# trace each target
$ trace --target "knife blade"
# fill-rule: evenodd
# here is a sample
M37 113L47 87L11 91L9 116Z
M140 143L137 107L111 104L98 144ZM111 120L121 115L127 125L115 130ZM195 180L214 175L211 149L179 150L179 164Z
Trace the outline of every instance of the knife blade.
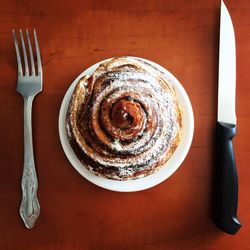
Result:
M216 177L214 222L222 230L230 234L234 234L240 229L241 225L237 217L238 195L238 180L235 160L232 140L236 133L236 114L235 110L236 88L236 52L235 37L233 25L230 15L223 1L221 1L220 24L219 56L218 96L218 105L216 129Z

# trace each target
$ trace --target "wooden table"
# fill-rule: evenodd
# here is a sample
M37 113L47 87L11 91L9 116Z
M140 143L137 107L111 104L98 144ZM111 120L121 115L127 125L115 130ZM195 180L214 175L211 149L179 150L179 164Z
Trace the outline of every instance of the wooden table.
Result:
M161 0L153 1L131 0L122 1L74 0L51 1L47 0L33 1L1 0L0 15L0 122L1 140L0 163L1 167L0 184L1 203L0 210L0 249L67 249L115 250L123 249L250 249L250 169L248 165L250 161L250 111L249 107L250 93L250 17L250 2L246 0L224 0L234 21L237 45L237 104L238 134L234 141L239 177L239 200L238 213L243 226L236 236L231 236L223 233L213 225L210 216L213 169L214 130L216 118L217 99L218 47L219 19L220 0ZM192 146L188 155L181 167L173 176L154 188L139 192L129 193L118 193L102 189L92 184L79 175L67 160L60 143L58 132L58 118L59 110L64 94L74 78L86 68L103 59L122 55L132 55L150 59L170 70L182 83L190 97L195 115L195 131ZM18 212L21 198L20 184L23 161L23 100L16 92L16 58L10 29L31 28L37 29L43 61L44 81L44 91L34 100L33 115L34 149L39 180L39 197L41 208L41 214L34 228L30 230L25 228Z

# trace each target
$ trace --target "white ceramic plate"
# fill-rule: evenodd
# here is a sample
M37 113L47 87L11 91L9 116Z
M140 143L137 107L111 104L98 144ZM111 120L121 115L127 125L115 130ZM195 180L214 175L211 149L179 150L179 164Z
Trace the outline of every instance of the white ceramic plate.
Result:
M59 135L63 149L68 159L72 165L81 175L94 184L106 189L115 191L128 192L144 190L152 187L160 183L165 180L177 170L185 158L189 150L192 141L194 128L194 118L191 104L187 94L180 82L168 71L159 65L146 59L142 59L150 63L166 73L173 83L176 91L179 102L183 110L183 134L180 143L174 153L164 166L160 170L153 174L139 179L134 180L122 181L112 180L97 176L92 173L86 168L82 164L75 154L71 147L66 134L65 125L66 116L68 105L76 84L85 74L92 74L99 64L105 62L106 60L99 62L82 72L72 83L66 93L62 102L59 115Z

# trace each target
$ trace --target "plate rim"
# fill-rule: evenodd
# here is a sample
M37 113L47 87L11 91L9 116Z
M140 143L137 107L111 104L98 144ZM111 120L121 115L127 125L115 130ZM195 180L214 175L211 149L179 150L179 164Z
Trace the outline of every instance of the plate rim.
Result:
M164 72L172 80L174 88L177 93L177 98L180 103L185 102L185 107L187 112L185 117L190 118L187 127L188 131L184 135L183 133L181 140L174 153L164 166L156 172L148 176L133 180L119 181L121 180L113 180L98 176L89 171L80 161L75 154L69 143L66 133L65 124L66 115L70 98L76 84L84 75L89 74L97 68L101 64L114 58L114 57L103 60L96 63L82 71L73 81L69 86L65 93L59 110L58 127L60 141L64 152L68 160L77 172L86 179L92 183L98 186L108 190L122 192L131 192L140 191L154 187L167 179L180 168L187 155L192 143L194 131L194 116L192 106L188 95L184 88L177 78L169 71L162 66L150 60L143 58L132 56L128 56L130 57L139 59L147 62ZM166 166L173 162L173 156L177 154L181 143L183 144L184 136L186 136L186 143L182 147L182 153L179 157L174 167ZM168 167L165 174L161 177L160 173ZM183 126L184 133L186 128ZM183 99L180 98L181 95Z

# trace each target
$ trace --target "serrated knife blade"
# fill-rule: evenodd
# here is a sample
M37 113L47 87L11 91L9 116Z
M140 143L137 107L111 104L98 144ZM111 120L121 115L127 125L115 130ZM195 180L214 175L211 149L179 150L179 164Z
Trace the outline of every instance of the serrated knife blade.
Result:
M220 122L228 123L236 125L235 103L236 89L236 54L235 37L234 30L231 18L227 9L223 1L221 3L220 33L219 48L219 74L218 97L218 115L217 120Z

